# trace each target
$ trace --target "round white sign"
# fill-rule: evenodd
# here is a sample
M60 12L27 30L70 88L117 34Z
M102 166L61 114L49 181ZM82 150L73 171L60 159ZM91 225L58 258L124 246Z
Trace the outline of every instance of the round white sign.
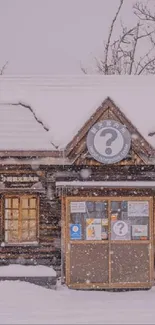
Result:
M126 157L130 149L131 143L131 136L129 132L125 126L118 122L113 120L105 120L95 124L90 130L87 136L87 147L89 152L93 158L102 163L109 164L115 163L122 160L122 159Z
M120 221L115 222L113 227L113 231L116 235L122 237L120 236L125 236L128 232L128 227L127 223L124 223L126 222L120 220Z
M72 232L78 232L79 229L78 226L73 226L72 230L74 231Z

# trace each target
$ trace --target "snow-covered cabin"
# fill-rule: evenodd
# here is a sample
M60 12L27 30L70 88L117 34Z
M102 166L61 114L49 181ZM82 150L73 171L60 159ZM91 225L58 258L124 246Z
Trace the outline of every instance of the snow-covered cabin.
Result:
M154 88L155 76L58 76L54 77L46 76L0 76L0 153L1 231L0 235L1 241L0 255L2 264L16 262L61 265L62 274L68 286L80 288L91 288L98 285L105 288L114 287L132 287L137 285L143 287L151 287L153 279L153 240L155 233L154 229L155 161L155 121L154 117L155 93Z

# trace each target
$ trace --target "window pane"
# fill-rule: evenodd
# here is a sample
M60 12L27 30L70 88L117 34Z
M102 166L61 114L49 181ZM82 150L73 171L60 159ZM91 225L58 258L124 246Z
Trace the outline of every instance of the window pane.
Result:
M108 201L104 201L104 199L99 201L98 200L94 201L87 201L83 202L85 208L80 213L79 208L76 214L76 208L70 215L70 222L72 226L77 225L77 227L79 227L78 235L74 235L74 229L73 232L71 227L70 230L70 238L72 239L85 240L108 240L108 229L109 225L108 218Z
M29 240L32 241L36 241L36 231L30 231L29 234Z
M32 199L29 199L30 208L35 209L36 207L36 199L34 198L30 198Z
M111 204L111 211L115 212L116 211L120 211L121 202L117 201L112 201Z
M28 198L22 198L21 202L22 206L22 208L28 208Z
M29 221L29 229L33 231L37 230L36 229L36 221Z
M5 220L5 230L11 230L9 231L14 230L18 231L18 220L16 221L7 220L6 222Z
M111 239L114 240L147 240L149 237L149 217L148 219L149 211L149 205L148 201L140 201L136 200L138 201L115 201L111 202Z
M26 208L25 210L22 210L22 219L28 219L29 212Z
M31 219L35 219L36 217L36 210L29 210L29 218Z
M13 220L14 219L18 219L19 217L19 210L12 210L11 212Z
M95 202L96 210L98 212L102 212L106 210L107 210L107 202L105 201L102 202L98 201L99 202Z
M87 211L90 212L94 212L95 210L95 203L91 201L87 201L86 203Z
M19 215L19 211L17 210L5 210L5 219L18 219Z
M18 207L19 203L18 198L14 198L13 200L12 198L12 205L13 209L18 209Z
M27 241L29 240L28 234L28 231L22 230L21 237L21 241L25 242L24 241L26 242Z
M36 219L36 210L32 210L24 209L26 210L22 210L22 219L28 219L26 220L32 219Z
M22 230L24 230L28 231L28 221L23 221L21 226L22 228Z
M5 208L11 208L11 198L6 198L5 201Z
M8 231L6 235L6 238L7 242L18 242L18 232L12 231Z
M5 210L5 219L11 219L11 212L13 211L9 210Z

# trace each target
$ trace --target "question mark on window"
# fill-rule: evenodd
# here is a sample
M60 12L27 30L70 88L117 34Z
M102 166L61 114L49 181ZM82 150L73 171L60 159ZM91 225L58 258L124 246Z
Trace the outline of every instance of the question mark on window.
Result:
M119 233L122 234L122 231L125 225L123 224L125 223L120 222L117 224L119 228Z
M108 129L103 130L100 135L100 136L105 137L103 136L108 135L110 136L106 142L106 146L110 148L106 148L105 152L108 156L109 155L112 153L112 149L110 147L113 141L114 142L116 140L117 136L117 132L114 130L110 128L106 128Z

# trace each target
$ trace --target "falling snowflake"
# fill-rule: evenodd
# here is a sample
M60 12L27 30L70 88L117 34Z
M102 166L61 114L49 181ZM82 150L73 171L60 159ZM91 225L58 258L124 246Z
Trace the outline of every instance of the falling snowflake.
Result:
M80 171L80 176L84 179L85 179L89 178L91 174L91 170L87 168L83 169Z
M138 139L138 135L134 133L133 133L131 137L132 137L133 140L137 140Z

